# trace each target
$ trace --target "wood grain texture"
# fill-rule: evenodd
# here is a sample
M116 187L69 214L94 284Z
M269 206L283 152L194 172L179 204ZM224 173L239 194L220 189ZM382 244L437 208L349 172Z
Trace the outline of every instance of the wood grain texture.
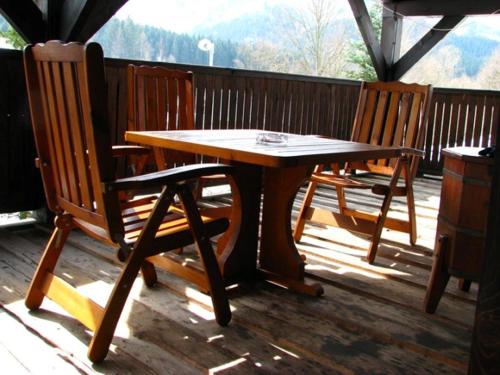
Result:
M307 257L306 282L321 282L325 292L323 298L310 298L267 283L257 283L253 288L245 285L230 291L233 322L223 330L213 323L214 316L208 296L198 292L196 286L162 271L158 272L159 283L156 288L147 288L140 278L136 280L123 319L119 322L113 342L116 346L103 364L93 367L87 359L85 345L88 335L84 327L53 311L60 311L48 302L43 313L29 314L20 302L35 263L48 236L47 231L39 228L19 228L15 231L0 231L0 261L2 265L0 301L21 326L29 328L28 335L45 340L42 344L25 343L31 347L53 348L67 358L67 365L84 369L85 373L109 372L174 373L201 373L227 364L225 372L250 374L255 372L300 374L307 373L400 373L466 374L477 284L473 283L470 292L466 293L458 288L453 276L435 315L424 314L420 309L430 271L440 188L439 181L417 178L415 190L419 230L418 246L412 249L395 232L387 231L382 238L382 246L375 264L371 266L362 260L366 239L337 228L307 227L305 240L299 247L299 252ZM71 235L59 267L63 278L100 301L105 298L118 272L118 263L108 247L77 232ZM195 250L187 247L184 256L187 261L199 266ZM325 188L316 203L335 195L331 190ZM397 211L404 212L406 206L404 200L397 200ZM225 201L225 196L213 197L212 203ZM373 199L368 193L362 197L370 203ZM93 269L99 269L101 276L97 279ZM49 313L53 320L43 319ZM294 204L293 218L298 207ZM9 350L14 343L7 342ZM64 366L61 371L69 373Z
M126 107L127 103L126 72L129 63L156 65L193 72L195 76L194 84L196 129L211 129L220 112L213 112L214 83L217 75L224 83L221 88L233 90L235 86L233 81L238 80L236 100L232 94L228 110L230 117L235 105L237 110L237 119L242 118L242 122L233 124L235 128L245 128L264 129L265 123L277 116L266 118L264 110L267 99L266 87L277 82L291 82L279 86L278 90L287 90L281 94L290 103L289 126L286 132L305 134L316 132L322 135L345 140L349 139L355 113L360 83L353 81L279 74L154 62L148 63L130 60L106 59L106 76L110 127L114 130L111 137L113 144L123 143L123 135L127 127ZM0 199L0 211L5 212L39 208L42 203L42 188L38 173L33 165L34 149L30 127L22 66L22 57L19 51L0 50L0 63L8 83L0 86L1 141L9 142L1 149L0 170L4 178L0 178L0 192L5 199ZM425 156L419 166L419 173L440 174L442 166L440 155L442 127L447 126L443 121L443 103L458 103L460 107L457 130L456 145L447 142L444 147L478 144L474 130L476 108L485 105L484 120L487 126L481 128L483 145L494 143L495 129L500 125L500 97L497 92L459 89L435 89L431 106L431 114L425 138ZM312 102L319 111L318 123L310 123L309 111ZM320 95L320 102L316 103L313 94L322 91L323 87L331 94L326 101L324 95ZM328 112L327 121L321 116ZM120 161L121 168L125 169L125 163Z
M263 133L258 130L207 130L126 132L126 139L132 142L181 151L189 150L196 153L221 158L234 163L242 163L243 168L252 168L262 175L263 191L263 200L259 263L261 269L267 273L263 275L276 281L281 278L281 283L292 289L302 291L319 296L322 292L319 286L308 286L304 284L304 264L295 247L290 224L292 203L297 190L301 184L311 173L314 165L320 162L330 163L342 160L359 160L400 155L401 149L394 147L387 147L314 137L279 133L265 133L287 137L285 143L257 143L257 138ZM259 188L256 184L240 184L240 192L250 200L241 204L241 217L254 217L252 213L259 210L261 198ZM259 224L256 220L249 227L241 226L239 237L250 237L248 228L253 228ZM243 259L233 254L235 267L243 270L251 265L244 265ZM257 247L252 252L257 253ZM262 172L258 169L264 167Z
M287 141L282 144L257 144L257 136L264 132L254 129L249 130L183 131L152 131L138 132L130 131L125 134L128 141L182 151L187 150L205 155L246 163L270 167L289 167L313 165L318 162L328 163L342 161L376 159L383 157L397 157L401 152L399 148L390 146L386 147L339 140L316 137L306 137L294 134L285 134Z
M483 272L481 278L481 286L478 298L477 308L474 327L469 370L470 374L491 373L500 372L500 359L498 355L498 349L500 345L498 332L500 332L500 299L498 291L500 290L500 280L498 273L500 262L500 255L498 251L500 243L499 219L500 191L500 155L497 153L494 159L494 169L488 215L488 223L486 231L486 236L485 257L483 265ZM498 138L498 128L497 133Z

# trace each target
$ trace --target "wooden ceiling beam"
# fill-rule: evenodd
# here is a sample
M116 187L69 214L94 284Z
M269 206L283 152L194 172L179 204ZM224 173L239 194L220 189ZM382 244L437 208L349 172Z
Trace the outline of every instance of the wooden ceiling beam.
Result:
M375 33L368 11L364 2L364 0L349 0L349 3L361 34L366 46L379 80L385 81L387 73L387 64L380 44Z
M389 73L390 79L398 80L412 67L429 51L441 40L456 26L466 17L464 16L445 16L426 34L403 56L394 64L391 67Z
M46 24L44 20L44 16L42 12L32 0L18 0L14 1L10 0L0 0L0 12L2 15L23 39L29 43L33 43L45 41L46 37Z
M440 16L475 15L484 15L491 14L499 10L500 6L498 0L383 0L383 6L406 16Z
M385 8L384 7L382 17L382 24L381 47L387 64L390 66L396 62L400 57L401 41L403 22L403 17Z
M97 0L65 0L61 12L60 27L59 31L61 40L68 41L76 41L85 42L93 36L128 0L109 0L105 1Z

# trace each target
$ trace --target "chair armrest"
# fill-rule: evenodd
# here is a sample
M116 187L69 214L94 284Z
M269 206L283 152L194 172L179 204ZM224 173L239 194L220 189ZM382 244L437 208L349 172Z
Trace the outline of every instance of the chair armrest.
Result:
M413 155L413 156L424 157L425 155L425 151L423 150L412 148L406 147L402 147L401 150L402 154Z
M232 175L235 167L222 164L192 164L189 165L173 168L157 172L131 177L119 179L111 182L103 182L105 191L121 191L145 189L172 184L176 184L185 180L189 180L216 174Z
M115 157L134 156L149 155L151 151L149 148L141 146L133 145L116 145L112 146L112 156Z

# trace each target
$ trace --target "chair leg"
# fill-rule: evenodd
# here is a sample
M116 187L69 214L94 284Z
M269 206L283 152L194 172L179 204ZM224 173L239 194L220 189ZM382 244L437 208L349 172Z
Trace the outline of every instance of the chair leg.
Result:
M399 158L394 169L394 171L389 184L389 188L387 193L386 193L377 219L375 228L372 237L371 243L368 250L367 259L371 265L374 261L378 248L378 246L386 217L389 210L393 195L393 192L396 187L404 164L407 163L407 158L403 156Z
M196 183L196 186L193 192L193 194L196 200L201 200L203 197L203 190L205 183L203 180L204 179L198 179Z
M341 214L345 214L345 210L347 207L344 188L337 186L336 189L337 197L339 208L340 215Z
M336 186L336 192L337 196L338 206L339 213L345 215L345 211L347 207L347 204L345 196L345 189L339 186ZM331 165L332 173L340 176L340 167L338 163L332 163ZM348 164L346 164L344 174L345 172L346 174L349 169Z
M93 362L99 362L105 359L112 340L115 329L127 298L129 294L134 281L138 274L141 267L147 267L145 261L163 217L173 200L174 194L176 193L165 187L162 191L153 208L152 212L147 221L138 239L123 268L103 311L102 318L95 331L88 350L88 358ZM149 268L146 273L150 272Z
M144 281L147 286L150 287L154 286L157 282L157 274L154 265L150 262L146 260L142 263L141 269L141 273Z
M406 192L407 206L408 210L409 230L409 235L410 243L412 246L416 244L417 236L416 215L414 198L412 180L409 169L409 162L405 162L403 167L404 169L404 173Z
M45 296L42 290L43 284L47 275L53 272L71 228L58 228L56 227L53 232L49 241L45 248L44 252L36 270L26 295L25 304L30 310L35 310L39 308Z
M367 259L370 264L374 262L378 248L379 243L380 241L381 235L390 205L392 198L392 193L389 191L386 195L383 202L382 206L377 219L375 228L372 237L371 241L367 255Z
M306 221L306 214L311 205L314 194L317 187L317 183L311 181L308 186L300 209L297 217L293 234L293 237L296 242L300 241L303 233Z
M377 220L374 232L372 235L371 243L370 243L367 255L367 259L369 264L373 263L375 259L383 228L384 221L387 214L388 208L383 207L381 211ZM384 206L386 201L389 200L387 195L384 201Z
M88 358L94 363L101 362L106 357L119 319L125 303L129 294L134 281L137 276L144 261L144 257L140 248L136 248L131 254L124 267L112 291L102 315L102 319L95 332L88 349Z
M441 235L438 240L437 248L436 249L431 273L424 301L424 310L428 313L434 313L449 280L450 275L447 270L446 263L447 252L449 239L448 236Z
M181 186L179 193L195 242L207 276L209 288L216 319L219 325L225 326L231 321L231 312L225 289L224 281L213 249L210 243L210 239L205 232L205 228L203 224L191 191L187 186Z
M306 221L306 214L311 205L314 194L316 190L318 184L316 182L310 181L307 188L299 213L296 220L295 227L293 233L293 237L296 242L299 242L302 236L304 229ZM315 168L314 172L321 172L323 166L319 165Z
M470 290L471 284L471 280L467 279L459 279L458 283L459 289L465 292L467 292Z

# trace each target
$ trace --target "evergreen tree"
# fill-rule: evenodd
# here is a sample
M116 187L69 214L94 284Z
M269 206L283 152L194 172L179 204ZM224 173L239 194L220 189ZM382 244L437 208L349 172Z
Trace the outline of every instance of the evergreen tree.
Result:
M376 81L378 78L370 57L366 46L363 41L356 40L351 42L348 50L347 57L348 62L354 67L348 71L348 76L354 79L368 81ZM382 7L379 2L375 2L369 9L369 14L373 25L374 31L379 41L380 40L382 25Z
M2 37L6 39L13 48L17 49L21 49L27 44L25 40L9 25L6 31L0 31L0 37Z

